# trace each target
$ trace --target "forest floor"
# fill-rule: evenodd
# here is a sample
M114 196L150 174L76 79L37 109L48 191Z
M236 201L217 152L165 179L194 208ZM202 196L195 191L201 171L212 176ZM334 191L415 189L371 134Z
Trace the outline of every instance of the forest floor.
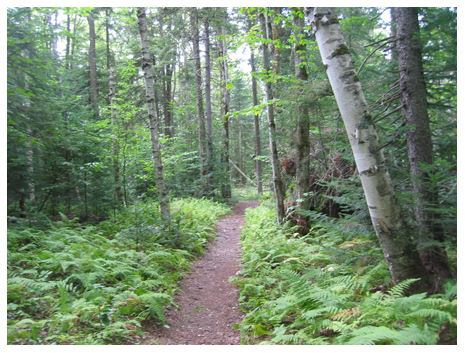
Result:
M240 202L233 208L233 213L218 220L216 238L209 243L205 253L193 263L190 273L186 274L174 299L179 308L173 307L165 312L168 328L161 325L153 325L145 337L140 343L146 345L239 345L241 340L240 334L238 330L233 329L233 324L239 323L245 315L239 311L239 298L238 289L228 279L236 274L240 269L239 265L241 257L240 240L239 235L245 219L245 209L257 207L259 203L254 201Z

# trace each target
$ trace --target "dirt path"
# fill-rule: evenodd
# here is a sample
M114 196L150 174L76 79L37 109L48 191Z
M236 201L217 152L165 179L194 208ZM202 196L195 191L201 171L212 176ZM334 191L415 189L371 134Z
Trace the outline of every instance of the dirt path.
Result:
M169 328L162 328L156 332L150 334L144 339L143 344L183 345L240 345L240 332L232 328L232 324L241 322L243 315L238 309L238 289L231 283L227 282L229 278L237 273L241 255L239 243L239 235L244 224L244 212L246 208L258 206L258 202L240 202L234 207L232 215L227 215L218 221L217 239L211 242L209 247L203 255L193 264L191 273L185 276L185 281L180 285L180 289L174 300L180 307L179 309L173 308L165 313Z

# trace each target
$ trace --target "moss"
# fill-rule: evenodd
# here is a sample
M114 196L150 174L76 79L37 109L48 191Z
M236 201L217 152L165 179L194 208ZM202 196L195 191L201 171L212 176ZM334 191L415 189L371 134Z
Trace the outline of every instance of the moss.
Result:
M338 48L332 53L332 57L334 57L338 55L350 54L349 49L346 44L340 44Z
M360 80L358 76L359 75L354 75L354 82L360 82Z
M338 21L337 17L333 17L330 19L330 23L333 24L339 23L339 19Z
M371 125L373 125L373 120L372 116L368 113L366 113L363 117L359 126L360 126L361 129L365 129L369 127Z

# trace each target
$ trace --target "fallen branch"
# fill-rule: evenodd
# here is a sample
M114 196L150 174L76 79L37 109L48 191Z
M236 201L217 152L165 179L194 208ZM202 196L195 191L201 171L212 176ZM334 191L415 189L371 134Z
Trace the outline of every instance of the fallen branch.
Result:
M244 173L230 160L232 159L229 159L229 161L236 170L243 176L248 180L256 187L256 184Z

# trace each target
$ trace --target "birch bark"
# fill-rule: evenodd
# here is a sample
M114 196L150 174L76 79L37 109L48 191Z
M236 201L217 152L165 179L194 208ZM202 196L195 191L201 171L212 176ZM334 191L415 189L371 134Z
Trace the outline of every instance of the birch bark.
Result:
M155 180L160 206L161 215L163 220L168 221L170 220L170 206L166 190L164 178L163 169L159 139L159 122L155 112L154 102L155 98L154 84L147 32L145 7L139 7L137 15L138 17L139 32L141 37L142 57L142 66L144 73L146 88L146 97L147 103L152 152L152 156L154 165Z
M413 284L409 289L410 293L418 293L427 291L430 283L429 276L412 241L411 230L403 220L393 187L380 146L377 132L371 118L361 85L355 71L349 51L344 39L341 27L331 8L305 8L317 41L325 68L344 122L349 139L359 172L366 199L374 228L380 243L394 283L398 283L406 279L417 278L422 279Z

